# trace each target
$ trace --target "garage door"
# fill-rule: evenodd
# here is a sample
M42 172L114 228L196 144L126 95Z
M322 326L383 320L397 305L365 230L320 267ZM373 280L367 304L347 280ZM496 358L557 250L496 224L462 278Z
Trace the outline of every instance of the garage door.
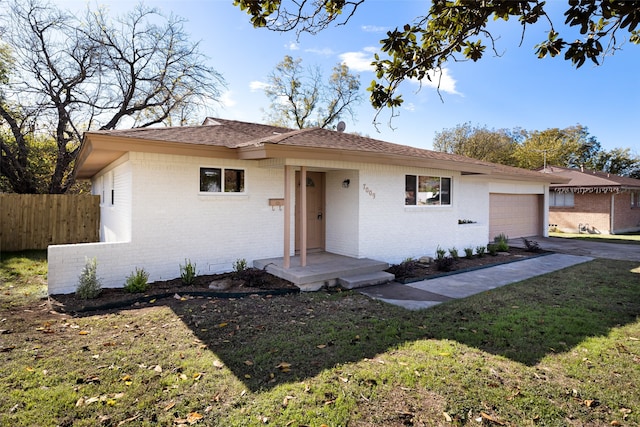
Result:
M490 219L489 223L490 239L502 233L506 234L510 238L533 236L542 235L542 195L502 194L490 194Z

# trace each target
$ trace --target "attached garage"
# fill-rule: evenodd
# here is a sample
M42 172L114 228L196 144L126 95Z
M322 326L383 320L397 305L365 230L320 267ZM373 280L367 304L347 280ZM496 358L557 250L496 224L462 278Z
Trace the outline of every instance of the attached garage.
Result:
M506 234L509 238L513 238L535 236L543 234L543 196L535 194L504 194L490 193L490 212L489 227L490 239L502 233Z

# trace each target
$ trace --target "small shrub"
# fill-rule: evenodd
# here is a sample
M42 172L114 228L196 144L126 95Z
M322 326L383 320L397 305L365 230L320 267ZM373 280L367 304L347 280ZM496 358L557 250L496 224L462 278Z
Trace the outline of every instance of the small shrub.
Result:
M386 271L395 275L399 279L410 277L412 277L414 272L417 267L417 262L412 258L406 258L402 263L398 264L391 265Z
M184 285L191 285L194 283L196 275L196 264L191 262L190 260L185 259L185 265L180 265L180 271L182 283Z
M234 272L238 273L243 271L247 269L247 263L246 259L242 258L243 259L237 259L233 264L233 268Z
M436 259L441 259L445 258L446 252L446 251L439 246L438 246L436 250Z
M496 256L499 251L499 247L497 243L491 243L487 245L487 249L490 255L495 256Z
M470 259L473 257L473 248L464 248L465 256L465 258Z
M486 247L484 246L477 246L476 249L476 253L480 258L484 256L486 251Z
M140 293L145 292L149 287L148 280L149 274L143 269L138 269L136 266L135 272L132 272L127 278L124 286L124 290L131 293Z
M438 271L448 272L454 270L454 259L451 257L441 257L443 258L438 258L435 260L435 264Z
M454 259L452 260L456 260L459 259L459 254L457 248L453 247L448 250L450 257Z
M500 234L494 237L494 242L497 246L497 251L500 252L508 252L509 248L508 241L508 237L505 233L500 233Z
M97 275L97 260L95 257L91 259L86 258L84 267L79 277L79 281L76 290L76 295L83 299L92 299L97 297L102 291L101 282Z
M539 252L542 250L539 245L538 242L529 240L523 237L522 239L525 245L527 251L532 252Z

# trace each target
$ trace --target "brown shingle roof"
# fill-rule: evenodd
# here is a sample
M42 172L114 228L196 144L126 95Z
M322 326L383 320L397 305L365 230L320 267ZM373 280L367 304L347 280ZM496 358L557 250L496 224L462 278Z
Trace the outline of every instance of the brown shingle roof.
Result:
M122 130L108 130L87 132L89 135L98 134L146 140L217 146L232 148L236 148L251 141L255 141L261 138L284 132L291 132L290 129L272 126L234 121L208 118L202 125L195 126L139 128Z
M488 174L500 178L517 178L536 181L550 182L558 179L536 172L482 161L462 156L391 143L353 134L318 128L311 128L296 130L273 126L214 118L207 118L201 126L143 128L88 132L84 137L94 149L87 149L85 157L81 156L81 176L90 176L99 169L101 161L96 158L82 174L82 164L91 156L96 156L95 151L110 151L109 142L98 143L102 137L134 140L157 147L158 143L196 147L217 147L242 150L254 150L267 147L291 147L296 150L308 148L326 152L338 152L349 153L350 157L367 156L380 163L392 158L399 164L427 165L444 169L458 170L463 172ZM105 161L119 155L112 148L112 156L104 156Z
M617 191L621 189L640 189L640 180L599 171L575 169L553 166L546 168L546 173L569 179L569 183L551 185L552 189L571 191L589 191L593 190L606 191Z

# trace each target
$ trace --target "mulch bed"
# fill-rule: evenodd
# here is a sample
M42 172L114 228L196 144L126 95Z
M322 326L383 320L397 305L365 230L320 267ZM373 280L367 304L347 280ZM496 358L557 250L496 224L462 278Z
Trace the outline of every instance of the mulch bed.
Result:
M387 271L396 275L396 281L404 284L447 275L460 273L490 266L508 263L521 260L527 258L549 254L551 252L545 251L532 252L522 248L514 247L510 247L508 252L501 252L494 256L487 253L481 257L475 255L470 258L461 257L455 260L448 271L438 269L438 267L435 262L427 264L421 263L417 261L391 266Z
M300 292L299 288L290 282L267 273L250 269L257 274L248 281L234 280L233 286L223 290L209 288L210 282L234 278L234 273L197 276L192 285L184 286L180 278L150 283L149 289L143 293L130 293L121 288L104 288L98 298L85 300L77 297L73 294L50 295L49 300L52 309L62 313L79 313L95 311L119 309L129 307L141 307L153 305L159 300L167 298L182 300L200 297L213 298L240 298L252 295L270 296L287 294ZM511 247L508 253L501 253L495 256L488 254L482 257L473 256L469 259L462 257L454 261L451 272L438 270L435 263L425 264L414 262L411 269L392 265L387 271L396 274L396 282L404 284L435 277L463 272L494 265L506 263L546 254L547 252L531 252L521 248Z
M58 294L49 296L51 307L58 312L73 313L80 313L88 311L108 310L132 306L144 306L152 304L163 298L173 298L181 300L197 297L226 298L239 298L251 295L278 295L299 292L299 288L290 282L267 273L260 274L259 279L249 284L242 280L234 280L234 285L226 289L210 289L209 285L215 281L235 278L233 273L196 276L193 285L185 286L180 278L164 281L151 282L148 290L143 293L130 293L121 288L104 288L98 297L94 299L82 299L73 294Z

